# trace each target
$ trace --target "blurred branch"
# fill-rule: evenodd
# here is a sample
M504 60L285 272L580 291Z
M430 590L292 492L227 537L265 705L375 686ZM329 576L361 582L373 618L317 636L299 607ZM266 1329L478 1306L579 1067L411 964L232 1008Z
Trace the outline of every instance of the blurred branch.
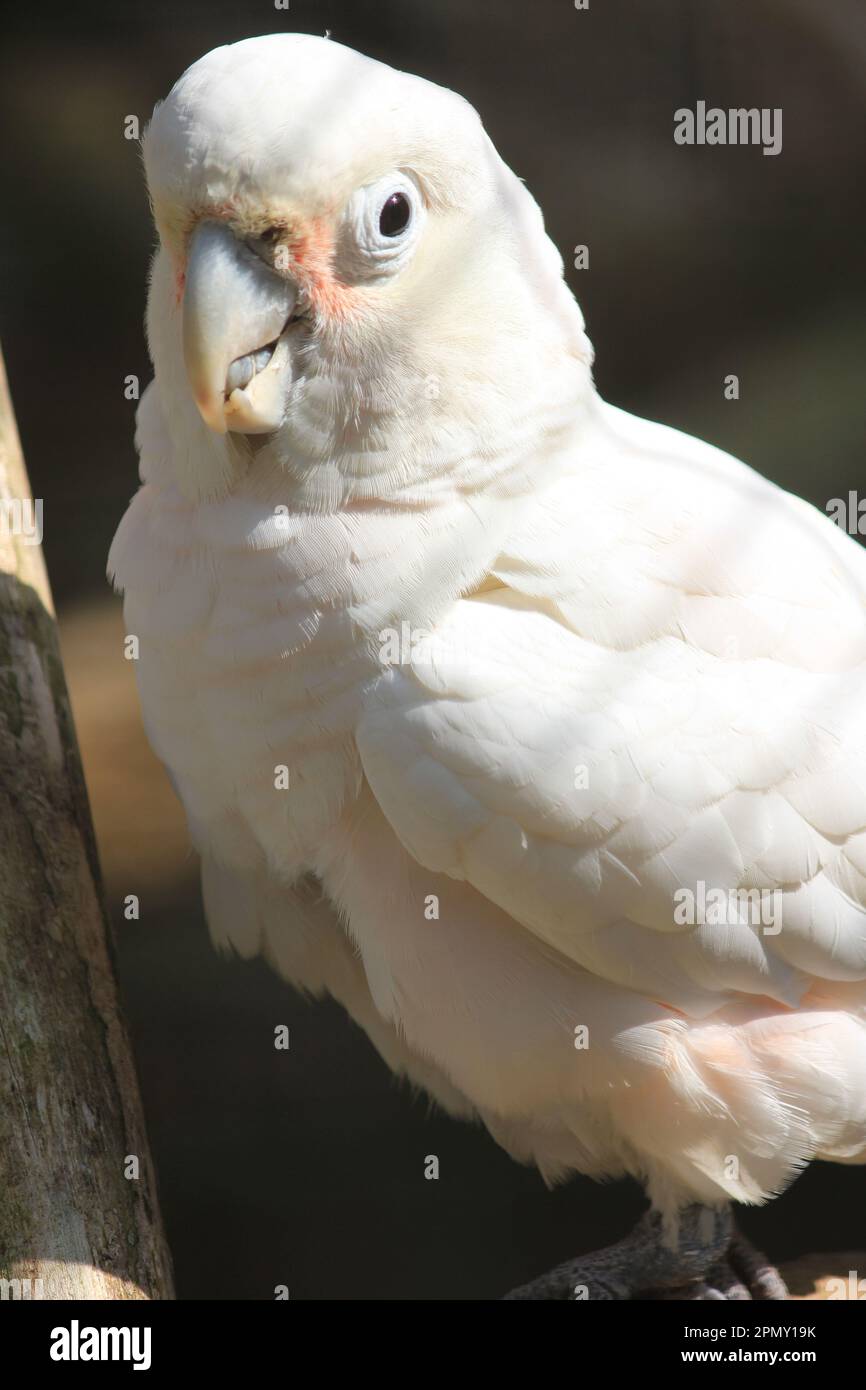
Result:
M0 356L0 1297L131 1299L173 1296L170 1260L162 1228L134 1066L118 999L89 809L59 650L50 593L41 551L41 505L32 501L3 364ZM62 424L57 426L58 449L65 445Z

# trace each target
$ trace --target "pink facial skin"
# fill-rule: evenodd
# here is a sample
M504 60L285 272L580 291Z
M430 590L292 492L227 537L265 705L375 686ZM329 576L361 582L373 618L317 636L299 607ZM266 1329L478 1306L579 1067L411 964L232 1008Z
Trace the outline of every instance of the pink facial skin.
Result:
M271 243L276 260L280 252L279 270L294 279L316 317L325 322L345 321L360 310L363 297L357 289L340 281L333 270L335 240L329 220L321 216L305 220L294 215L290 218L278 212L271 216L246 213L230 202L211 206L199 212L192 226L203 217L229 221L239 236L254 236L273 229L278 233ZM175 306L181 305L184 291L186 256L175 262Z

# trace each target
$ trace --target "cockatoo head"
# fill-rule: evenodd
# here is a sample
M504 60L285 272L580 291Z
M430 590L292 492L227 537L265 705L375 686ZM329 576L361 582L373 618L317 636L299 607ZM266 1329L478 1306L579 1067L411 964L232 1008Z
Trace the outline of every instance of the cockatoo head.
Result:
M190 67L156 111L144 139L145 166L160 245L154 265L148 319L149 341L170 427L225 436L222 450L177 450L181 486L199 494L222 490L236 466L267 449L311 497L388 494L428 486L457 460L508 436L542 401L554 411L586 391L591 354L579 310L562 282L560 257L545 235L537 204L499 158L471 105L449 91L371 60L328 39L276 34L217 49Z

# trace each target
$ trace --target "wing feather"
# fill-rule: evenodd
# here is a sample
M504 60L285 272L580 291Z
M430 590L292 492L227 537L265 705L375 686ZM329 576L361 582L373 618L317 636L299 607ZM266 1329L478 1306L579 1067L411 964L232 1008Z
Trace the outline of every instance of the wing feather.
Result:
M709 1012L731 993L759 994L792 1006L817 979L844 982L866 977L866 565L863 554L827 520L713 449L604 407L582 467L537 497L494 568L499 586L460 600L409 663L386 669L368 695L357 739L368 783L403 843L422 865L471 883L535 934L586 969L694 1012ZM675 910L683 894L763 893L762 899L730 898L719 921L683 922Z

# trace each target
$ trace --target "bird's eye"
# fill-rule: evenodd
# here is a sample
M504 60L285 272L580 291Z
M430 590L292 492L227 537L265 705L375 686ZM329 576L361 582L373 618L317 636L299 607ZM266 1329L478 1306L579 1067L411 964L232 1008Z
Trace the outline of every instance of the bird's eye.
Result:
M404 192L398 191L393 193L386 199L379 216L379 231L383 236L391 238L399 236L408 226L411 219L412 209L408 198Z
M397 274L413 255L421 236L426 218L426 205L421 188L413 173L407 170L393 170L356 190L348 202L343 220L339 250L344 274L357 283L378 279Z

